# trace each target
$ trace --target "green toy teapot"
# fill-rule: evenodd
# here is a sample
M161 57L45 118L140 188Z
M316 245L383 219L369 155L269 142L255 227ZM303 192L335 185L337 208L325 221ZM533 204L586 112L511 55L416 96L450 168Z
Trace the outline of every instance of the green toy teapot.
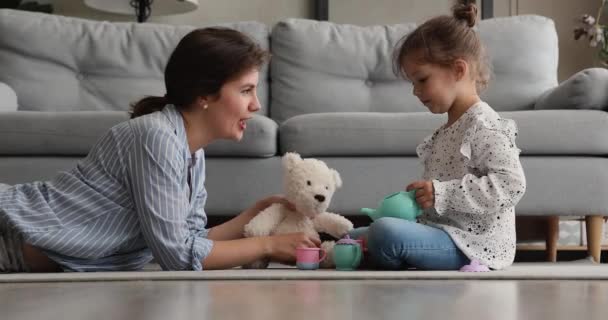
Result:
M423 213L423 211L416 201L415 196L416 189L408 192L404 191L394 193L384 198L380 203L377 209L363 208L362 207L361 212L368 215L374 221L383 217L392 217L399 218L411 221L415 221L417 217Z

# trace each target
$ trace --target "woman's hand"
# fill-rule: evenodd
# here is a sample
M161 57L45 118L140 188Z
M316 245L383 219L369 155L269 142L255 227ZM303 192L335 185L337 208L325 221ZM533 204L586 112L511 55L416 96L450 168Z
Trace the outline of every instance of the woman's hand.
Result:
M252 206L234 218L220 225L212 227L208 235L209 239L218 241L233 240L238 239L243 237L244 226L248 223L259 213L274 203L279 203L283 204L289 208L293 208L293 205L287 201L285 197L281 195L273 195L258 201Z
M273 204L277 203L281 204L285 206L289 209L293 211L297 210L296 209L294 205L285 198L285 196L279 194L277 195L273 195L260 200L255 204L252 211L256 214L272 205Z
M309 236L304 233L292 233L288 234L276 235L268 237L267 251L267 255L271 260L287 264L293 264L296 260L296 249L299 247L319 247L321 243L318 238Z
M435 201L434 193L434 189L432 181L426 180L419 180L413 182L406 187L406 191L417 189L415 194L417 203L419 204L422 209L425 209L434 207Z

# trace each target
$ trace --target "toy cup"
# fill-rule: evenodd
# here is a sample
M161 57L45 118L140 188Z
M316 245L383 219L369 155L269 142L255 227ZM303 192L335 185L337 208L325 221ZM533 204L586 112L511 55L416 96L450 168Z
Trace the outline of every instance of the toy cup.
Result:
M342 239L338 241L334 247L333 257L335 265L337 270L342 270L346 271L355 270L359 265L361 261L362 257L362 251L361 240L352 240L348 235Z
M300 247L296 249L296 265L299 269L304 270L314 270L319 268L319 263L325 259L326 255L325 250L318 248L314 248Z

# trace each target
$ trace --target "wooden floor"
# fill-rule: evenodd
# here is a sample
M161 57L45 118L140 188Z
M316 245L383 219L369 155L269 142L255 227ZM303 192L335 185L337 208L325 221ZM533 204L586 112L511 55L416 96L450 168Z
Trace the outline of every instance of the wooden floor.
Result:
M222 319L265 320L286 319L411 319L482 320L549 319L553 320L608 319L608 281L462 281L458 280L438 281L361 281L154 281L0 284L0 319L54 319L58 320L87 319L161 319L165 320Z

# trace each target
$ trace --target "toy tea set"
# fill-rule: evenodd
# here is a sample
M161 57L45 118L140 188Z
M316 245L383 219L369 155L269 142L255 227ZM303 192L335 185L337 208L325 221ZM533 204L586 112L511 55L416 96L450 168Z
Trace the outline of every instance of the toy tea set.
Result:
M345 237L338 241L334 247L333 254L333 258L336 270L356 270L362 260L363 254L362 240L352 239L347 235ZM323 261L326 257L326 253L325 250L318 248L301 248L297 248L297 260L296 264L299 269L304 270L314 270L319 268L319 263Z
M416 190L398 192L388 195L381 201L376 209L362 208L361 212L367 215L374 221L384 217L389 217L398 218L410 221L415 221L417 217L421 215L423 211L416 201L415 194ZM352 239L347 235L338 241L334 247L333 258L337 270L352 271L358 268L362 260L365 249L362 240ZM326 253L323 249L317 248L297 248L297 267L302 270L314 270L319 268L319 263L326 258ZM488 267L480 263L476 260L472 260L470 264L462 267L459 271L466 272L484 272L489 271Z

